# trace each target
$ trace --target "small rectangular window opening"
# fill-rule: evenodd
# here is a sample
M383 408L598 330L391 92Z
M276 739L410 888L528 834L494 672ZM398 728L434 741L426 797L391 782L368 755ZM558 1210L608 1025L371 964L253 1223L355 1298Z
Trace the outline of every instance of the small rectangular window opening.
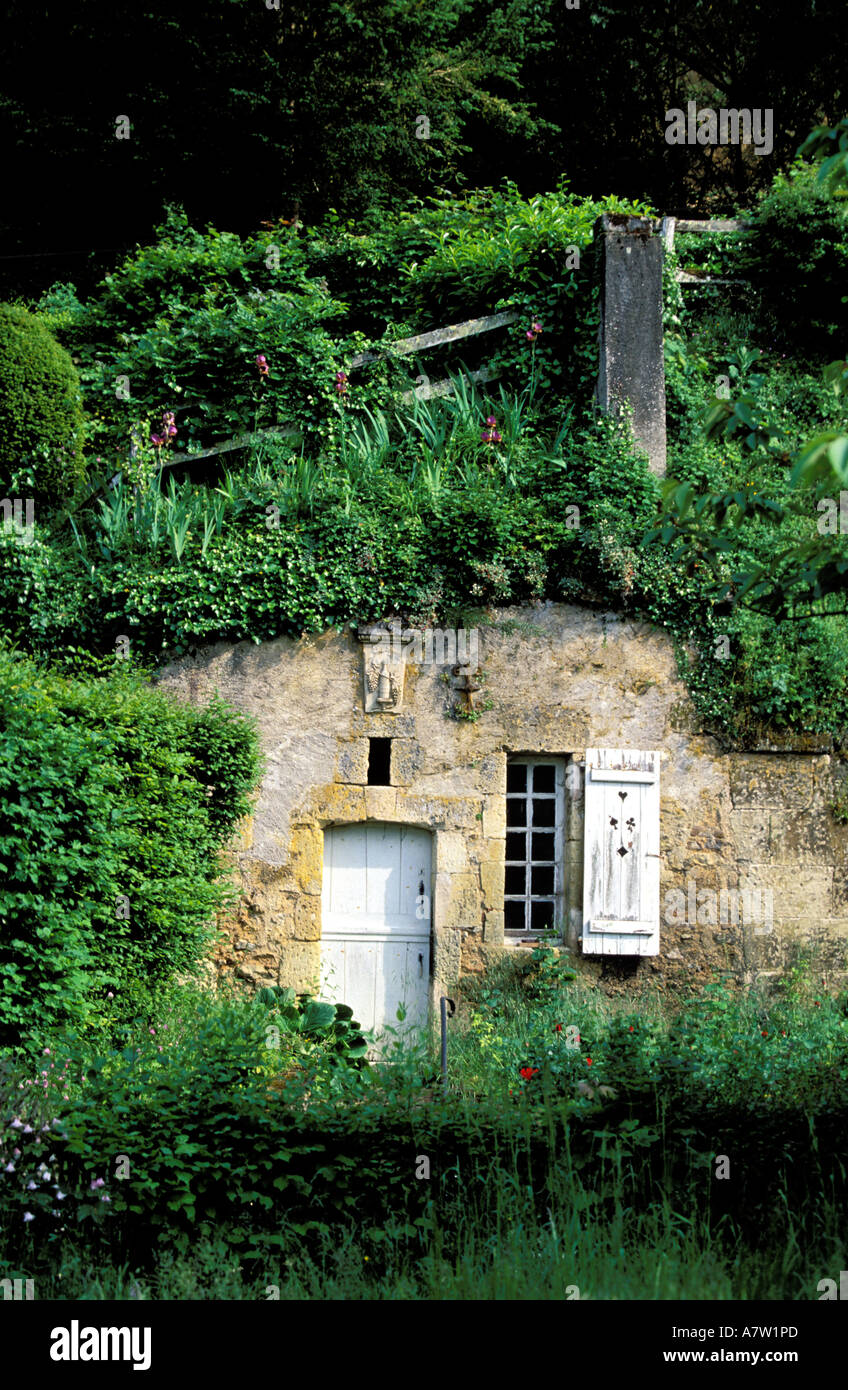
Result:
M375 785L386 786L390 785L391 755L391 739L384 737L371 737L369 741L368 776L368 785Z
M563 878L565 757L510 758L507 768L507 815L505 886L505 928L508 934L532 936L555 927L561 915L563 899Z

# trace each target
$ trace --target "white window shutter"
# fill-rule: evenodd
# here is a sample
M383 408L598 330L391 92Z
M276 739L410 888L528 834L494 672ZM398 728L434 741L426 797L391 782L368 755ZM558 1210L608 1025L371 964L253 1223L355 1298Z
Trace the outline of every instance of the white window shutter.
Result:
M659 832L659 781L660 755L658 751L591 749L586 750L583 921L583 953L656 956L659 952L660 881Z

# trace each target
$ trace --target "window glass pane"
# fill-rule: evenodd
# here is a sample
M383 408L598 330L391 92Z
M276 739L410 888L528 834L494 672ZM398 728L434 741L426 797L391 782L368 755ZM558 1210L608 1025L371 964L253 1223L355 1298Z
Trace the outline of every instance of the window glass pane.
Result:
M526 765L509 763L507 767L507 792L522 792L526 791L527 774L528 770Z
M507 867L505 871L505 893L508 895L524 895L526 891L526 870L524 866Z
M554 889L554 867L534 867L532 871L532 894L537 895L553 895Z
M526 835L522 832L508 832L506 836L506 861L525 861L526 855ZM549 838L553 841L553 837L534 837L534 841L537 838Z
M533 792L555 793L555 767L552 765L538 765L533 768Z
M526 799L522 797L507 798L507 826L522 826L526 824Z
M532 820L535 827L555 826L555 798L540 800L532 800ZM507 819L509 824L509 815Z
M553 925L553 902L534 902L531 903L531 926L533 930L545 930L550 929Z
M532 833L532 856L534 861L553 861L555 857L554 849L555 843L555 836L551 832ZM507 858L514 857L509 854L509 844L507 850ZM507 843L511 837L507 835Z
M523 901L507 900L505 903L505 928L508 930L524 930L525 926L525 906Z

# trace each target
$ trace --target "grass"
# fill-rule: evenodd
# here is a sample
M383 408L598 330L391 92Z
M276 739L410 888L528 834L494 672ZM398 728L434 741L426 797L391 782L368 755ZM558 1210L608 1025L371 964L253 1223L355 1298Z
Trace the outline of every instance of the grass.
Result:
M627 1301L679 1300L688 1301L815 1300L818 1281L844 1268L848 1248L841 1233L841 1214L835 1205L825 1209L819 1234L811 1245L796 1231L783 1249L779 1244L753 1246L727 1231L712 1232L706 1222L666 1204L638 1213L621 1200L608 1221L592 1217L593 1193L582 1186L564 1186L540 1222L523 1194L504 1188L495 1224L484 1222L472 1204L456 1252L445 1252L437 1230L425 1255L411 1253L396 1243L376 1270L352 1231L334 1233L318 1253L306 1253L294 1241L284 1258L259 1263L240 1260L225 1239L202 1237L187 1250L162 1249L149 1269L92 1257L84 1248L64 1247L59 1261L36 1277L38 1299L96 1300L253 1301L266 1299L324 1301L416 1300Z

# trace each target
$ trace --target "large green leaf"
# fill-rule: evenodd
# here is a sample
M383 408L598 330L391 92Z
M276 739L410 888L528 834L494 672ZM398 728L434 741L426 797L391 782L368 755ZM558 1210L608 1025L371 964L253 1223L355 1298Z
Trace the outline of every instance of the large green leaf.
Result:
M335 1020L336 1006L331 1003L313 1000L308 1005L305 1011L303 1025L305 1031L323 1031L330 1028Z

